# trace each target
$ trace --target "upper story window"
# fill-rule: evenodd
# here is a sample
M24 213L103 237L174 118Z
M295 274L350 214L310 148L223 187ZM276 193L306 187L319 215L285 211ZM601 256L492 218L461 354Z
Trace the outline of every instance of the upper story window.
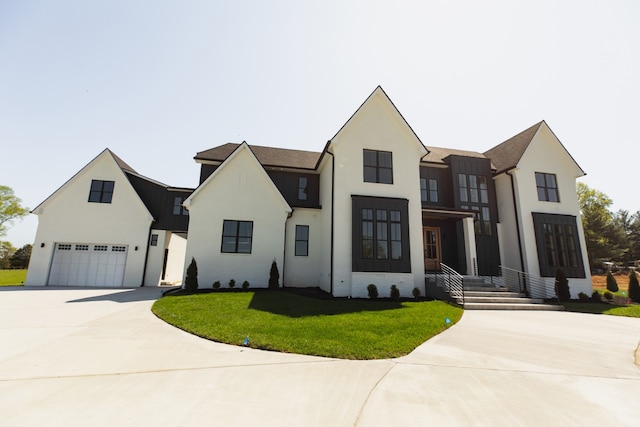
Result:
M302 177L298 177L298 200L307 200L307 194L308 178L306 177L300 176Z
M363 152L364 176L364 182L393 184L393 177L392 156L392 152L383 151L369 150L365 149Z
M89 197L88 202L103 203L111 203L114 189L114 181L92 180L90 189L90 193Z
M556 175L552 174L536 172L535 175L537 189L538 199L540 201L559 202L558 188L557 185Z
M252 241L253 221L224 220L223 227L221 252L226 253L241 253L250 254L252 247Z
M184 198L180 196L176 196L174 199L173 210L173 214L176 215L188 215L188 211L187 210L182 204L184 200Z
M489 198L488 177L480 175L458 174L458 180L459 196L462 209L469 209L475 212L475 219L474 226L476 234L481 235L492 235L491 212L489 206Z
M421 194L421 202L431 202L435 203L438 202L438 182L436 179L432 179L420 178Z

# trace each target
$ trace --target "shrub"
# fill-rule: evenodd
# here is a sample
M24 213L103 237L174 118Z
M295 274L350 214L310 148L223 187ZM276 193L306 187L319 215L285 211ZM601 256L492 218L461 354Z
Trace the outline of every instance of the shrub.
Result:
M248 289L250 285L250 283L249 282L245 280L242 284L242 288L244 289Z
M591 299L594 302L602 302L600 293L596 290L595 290L592 292Z
M374 299L378 297L378 292L377 288L375 284L369 284L367 287L368 294L369 298Z
M192 260L186 271L185 284L185 289L192 292L198 290L198 283L197 274L198 276L197 263L193 257Z
M234 279L231 279L228 283L229 288L234 288L236 283Z
M613 294L609 291L605 291L604 294L605 299L608 299L606 300L611 301L613 298Z
M590 299L588 295L583 292L580 292L578 295L578 297L581 302L585 302L589 300Z
M629 279L628 296L632 302L640 303L640 286L637 275L635 270L631 270L629 274Z
M277 265L276 260L274 259L271 265L269 277L268 287L271 289L275 289L279 288L279 273Z
M400 295L400 292L396 285L395 284L391 286L390 291L390 298L394 300L395 300L399 299Z
M219 282L218 280L214 282L212 286L215 289L219 289L221 285L220 280Z
M613 292L618 292L619 288L616 280L611 271L610 269L607 273L606 280L606 287L608 291Z
M414 287L414 288L412 292L413 295L416 299L420 297L421 293L420 289L418 287Z
M570 290L567 278L563 270L557 268L555 282L555 287L556 295L559 301L566 301L570 300Z

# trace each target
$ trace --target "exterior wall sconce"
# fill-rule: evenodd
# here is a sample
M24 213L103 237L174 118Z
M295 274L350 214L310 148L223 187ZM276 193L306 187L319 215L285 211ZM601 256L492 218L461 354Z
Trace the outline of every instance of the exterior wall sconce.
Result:
M138 246L135 246L134 249L136 251L138 251Z
M42 248L46 247L45 246L45 244L43 241L40 246Z

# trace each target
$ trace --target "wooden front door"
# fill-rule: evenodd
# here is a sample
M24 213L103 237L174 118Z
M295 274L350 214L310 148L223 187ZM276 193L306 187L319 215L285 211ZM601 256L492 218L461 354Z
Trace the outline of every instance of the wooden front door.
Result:
M441 270L440 264L442 260L441 253L441 247L440 228L436 227L423 227L424 256L425 266L425 271L437 271Z

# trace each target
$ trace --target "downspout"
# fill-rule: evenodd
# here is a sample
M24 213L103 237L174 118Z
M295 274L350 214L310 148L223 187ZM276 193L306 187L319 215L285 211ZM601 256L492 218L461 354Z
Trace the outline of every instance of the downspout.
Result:
M285 221L284 234L283 258L282 265L282 287L285 288L285 274L286 256L287 234L287 223L289 219L293 216L293 211L294 211L293 207L291 212L287 214L287 217Z
M328 143L326 152L331 155L332 159L331 191L331 212L330 235L330 293L333 297L334 273L334 211L335 189L335 157L333 153L329 151L329 145Z
M141 287L145 287L146 273L147 267L149 254L150 246L150 241L152 230L152 228L153 222L152 222L149 227L148 237L146 242L146 246L144 263Z
M512 195L515 215L516 227L517 241L518 239L519 256L521 269L524 273L524 261L522 247L522 241L520 229L519 215L518 211L516 195L515 191L514 178L512 174L508 171L505 173L510 177L511 183Z

